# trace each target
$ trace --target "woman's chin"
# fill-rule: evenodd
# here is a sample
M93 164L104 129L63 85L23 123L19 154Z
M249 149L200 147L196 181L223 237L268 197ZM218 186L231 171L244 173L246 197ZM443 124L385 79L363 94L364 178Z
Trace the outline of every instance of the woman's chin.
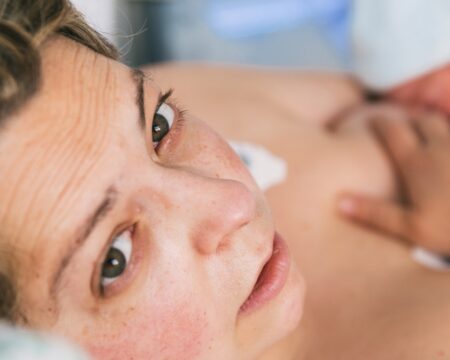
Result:
M305 281L296 264L292 263L288 280L285 288L280 295L279 311L277 314L277 324L279 327L279 333L285 336L281 335L280 338L289 335L291 332L296 330L299 326L303 317L306 289Z

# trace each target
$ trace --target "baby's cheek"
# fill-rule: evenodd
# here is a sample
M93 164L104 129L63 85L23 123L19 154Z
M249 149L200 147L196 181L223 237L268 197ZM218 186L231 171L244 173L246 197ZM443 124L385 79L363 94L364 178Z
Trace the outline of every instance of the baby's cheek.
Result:
M143 307L130 310L127 319L121 319L119 328L113 324L116 329L115 334L108 333L95 340L87 346L96 359L196 359L205 358L205 352L210 349L214 336L211 324L205 311L194 307L188 302L181 302L173 306L150 311Z

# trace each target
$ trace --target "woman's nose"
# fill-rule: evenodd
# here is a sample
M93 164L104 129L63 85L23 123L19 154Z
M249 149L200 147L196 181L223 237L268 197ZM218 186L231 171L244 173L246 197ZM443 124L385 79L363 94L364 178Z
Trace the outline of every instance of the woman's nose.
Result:
M251 190L245 185L238 181L204 177L193 175L197 179L183 190L180 200L180 207L186 218L186 225L188 229L188 236L194 248L201 254L210 254L228 246L233 240L239 230L250 222L255 219L257 210L256 200Z
M231 180L212 180L221 182L216 184L217 188L212 198L208 199L205 197L204 201L205 211L198 219L197 225L192 235L192 239L198 251L202 253L212 253L227 246L237 231L245 225L252 221L256 215L256 205L254 195L246 186L239 182Z

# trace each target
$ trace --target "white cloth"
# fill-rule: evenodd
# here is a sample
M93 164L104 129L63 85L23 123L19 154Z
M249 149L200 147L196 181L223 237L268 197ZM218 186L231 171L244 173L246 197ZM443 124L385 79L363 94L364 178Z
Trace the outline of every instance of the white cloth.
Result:
M352 37L355 73L364 85L375 90L387 90L391 88L446 64L450 62L450 0L353 0L352 7Z
M9 326L5 324L0 323L0 359L4 360L86 360L91 359L79 349L65 340L37 332L15 328Z
M248 169L261 190L265 191L272 187L281 183L287 178L287 164L285 160L273 154L267 149L260 145L245 142L229 141L230 144L233 149L239 156Z
M413 249L411 254L414 260L423 265L427 267L435 270L444 271L450 271L450 263L448 262L440 255L422 248L417 247Z

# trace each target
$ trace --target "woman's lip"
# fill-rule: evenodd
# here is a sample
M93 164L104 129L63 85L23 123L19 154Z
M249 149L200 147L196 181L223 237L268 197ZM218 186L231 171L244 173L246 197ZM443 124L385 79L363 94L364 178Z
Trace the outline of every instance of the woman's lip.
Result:
M285 242L278 233L275 233L273 245L273 250L271 256L264 266L250 294L240 308L239 313L241 314L248 313L262 306L274 298L280 293L286 282L290 267L290 257L288 248Z

